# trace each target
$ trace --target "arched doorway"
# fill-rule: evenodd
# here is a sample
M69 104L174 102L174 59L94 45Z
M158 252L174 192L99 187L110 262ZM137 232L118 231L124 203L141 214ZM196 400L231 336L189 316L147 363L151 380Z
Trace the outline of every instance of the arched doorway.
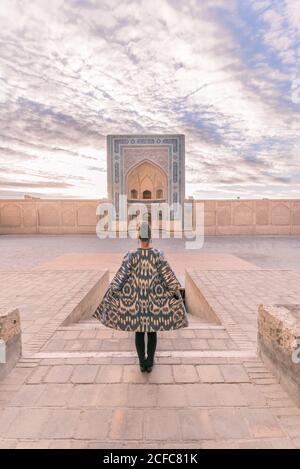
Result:
M150 199L152 198L152 194L150 190L144 190L142 195L144 196L141 198L146 199Z
M126 190L129 204L142 203L146 205L148 212L145 217L148 221L154 230L162 230L163 222L161 215L158 224L155 220L151 220L151 203L157 203L166 202L168 195L168 185L167 176L163 169L154 163L148 160L145 160L130 169L125 180L127 185Z
M166 174L163 169L154 163L147 160L145 160L138 164L131 169L127 175L126 182L126 190L128 199L135 199L144 200L142 199L152 200L157 199L166 201L168 196L167 191L168 186Z
M130 194L132 199L137 199L138 197L138 191L135 189L131 189Z

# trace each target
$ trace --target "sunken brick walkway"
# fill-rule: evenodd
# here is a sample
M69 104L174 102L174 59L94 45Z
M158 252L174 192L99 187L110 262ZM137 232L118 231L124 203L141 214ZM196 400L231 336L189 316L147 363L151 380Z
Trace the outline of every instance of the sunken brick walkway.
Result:
M191 270L195 281L222 322L222 326L204 322L200 317L190 317L190 328L170 333L160 333L156 365L151 374L141 374L137 365L132 335L107 329L94 320L87 320L66 326L61 325L74 306L97 280L104 269L114 270L121 252L110 255L108 251L102 258L99 252L85 257L79 248L72 254L60 248L55 247L55 237L51 237L48 251L39 257L40 261L27 266L26 254L22 265L22 242L18 245L15 238L2 237L1 242L11 241L17 246L16 265L12 264L13 256L10 251L7 259L2 260L0 306L15 306L20 309L23 332L23 357L14 370L0 384L0 448L291 448L300 448L300 412L272 374L264 366L256 356L256 313L259 302L284 303L300 301L300 270L289 268L282 270L283 260L278 269L252 264L229 253L194 253L191 257ZM184 268L188 268L186 257L175 250L170 255L177 273L183 278ZM39 235L38 246L43 242Z

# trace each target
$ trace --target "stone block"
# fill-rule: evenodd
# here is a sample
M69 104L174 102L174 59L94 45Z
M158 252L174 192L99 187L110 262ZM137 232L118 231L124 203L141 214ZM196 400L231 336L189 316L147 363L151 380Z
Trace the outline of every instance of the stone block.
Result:
M81 300L78 302L74 308L63 322L62 326L66 326L78 321L90 318L93 315L102 299L108 287L109 281L109 274L108 270L102 271L100 277Z
M284 437L284 434L279 424L269 409L243 409L242 413L254 438L269 438Z
M210 416L212 420L212 423L216 433L217 438L222 439L240 439L249 438L250 435L247 423L244 418L241 409L235 408L222 408L210 410Z
M274 306L260 305L258 315L258 346L260 355L265 363L277 377L282 385L299 406L300 404L300 305L280 305Z
M110 438L120 440L138 440L142 439L143 435L143 411L134 409L119 408L114 411L111 427Z
M212 424L212 420L209 414L209 411L205 409L186 409L179 411L180 426L184 441L195 440L203 440L214 439L216 435L215 434Z
M96 382L99 383L116 383L121 382L122 378L123 370L123 366L119 365L101 365L98 373L96 378Z
M177 440L180 438L180 431L179 422L177 416L177 411L173 410L159 409L152 409L147 412L145 416L144 431L144 435L147 440L158 440L168 442L168 441Z
M54 365L50 370L44 379L44 382L49 383L66 383L70 381L74 368L72 365Z
M191 274L186 271L185 276L185 304L188 312L193 315L200 317L208 321L216 324L220 324L220 321L216 314L208 302L193 278Z
M21 334L20 317L18 309L14 309L10 311L0 310L0 380L6 376L16 364L20 357L22 348L21 343Z
M185 387L181 385L171 384L166 384L164 385L158 385L158 405L160 408L173 407L181 407L185 408L187 405L187 401L185 391Z
M199 381L199 377L196 370L195 366L191 365L173 365L173 372L175 380L178 383L192 383L197 382Z
M224 382L224 379L218 365L200 365L196 367L199 375L199 378L202 383L219 383Z
M110 425L111 419L111 409L90 409L82 412L80 416L78 421L77 426L75 433L75 438L79 439L90 440L105 439L108 433Z
M249 377L246 372L243 366L241 365L236 365L232 364L234 365L223 365L222 368L222 373L225 379L225 382L232 383L238 383L249 382Z
M41 430L41 437L48 439L64 439L73 438L75 431L78 427L78 422L80 415L80 410L66 409L51 409L51 412L46 422L43 423ZM45 409L35 409L41 412L41 411L46 412L48 411ZM29 423L31 419L29 416Z

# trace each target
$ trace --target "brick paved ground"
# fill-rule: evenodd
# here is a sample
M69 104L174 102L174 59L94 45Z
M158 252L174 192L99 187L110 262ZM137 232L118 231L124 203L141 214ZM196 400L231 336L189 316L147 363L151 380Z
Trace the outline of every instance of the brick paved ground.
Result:
M193 271L193 278L208 302L216 313L227 330L232 340L241 348L251 349L256 348L257 328L257 315L258 305L262 303L269 304L300 304L300 270L264 270L246 271Z
M0 385L0 447L26 448L39 447L103 448L126 447L187 447L208 448L213 447L246 448L291 448L300 446L300 411L293 403L274 377L254 355L247 356L238 348L222 350L211 349L158 351L156 366L151 374L140 374L135 354L120 345L121 352L74 352L71 346L62 352L44 352L28 354ZM85 321L71 326L59 328L60 339L70 344L111 340L114 336L120 344L128 340L129 334L110 330L93 321ZM169 334L178 334L178 340L188 339L197 340L198 333L210 340L223 340L227 333L221 326L209 325L191 317L190 328Z
M208 260L211 270L204 270L205 265L193 266L195 280L222 321L222 326L207 324L198 318L191 318L189 328L179 331L160 334L156 366L151 374L141 374L137 366L132 335L111 330L92 320L62 327L61 322L100 274L89 261L83 266L82 255L76 271L80 256L66 262L66 270L62 270L65 260L53 258L72 252L80 253L87 252L100 254L93 237L41 237L4 237L0 240L7 252L0 259L0 267L6 270L0 273L1 290L0 305L20 306L21 297L23 309L21 313L25 342L24 357L6 379L0 382L0 448L53 448L176 447L216 448L279 448L300 447L300 413L276 379L256 357L256 311L258 302L299 302L300 270L261 270L233 258L218 256L219 262ZM295 245L299 246L299 238L263 238L259 240L246 237L237 241L231 238L209 240L205 253L236 254L260 268L300 268L300 259L292 252ZM180 275L187 266L180 252L180 244L175 241L164 249L172 255ZM220 265L230 260L234 271L220 270ZM114 270L118 262L105 263L99 267ZM109 249L121 257L121 248L117 244ZM52 270L44 270L46 262L52 265ZM29 266L37 269L29 271Z
M71 253L114 253L119 255L128 249L134 249L137 245L136 241L128 239L117 240L100 240L93 235L1 235L0 240L1 253L6 252L0 258L0 270L30 268L59 256ZM201 253L232 254L251 263L263 268L300 269L300 236L207 236ZM168 253L184 253L184 241L179 239L165 240L154 240L154 245Z
M18 308L20 310L21 320L23 352L39 350L52 335L63 321L68 317L81 300L90 290L104 273L101 271L46 271L37 273L23 270L25 271L0 271L0 309Z
M0 404L3 408L0 414L0 447L26 448L39 447L105 448L124 447L187 447L208 448L212 447L247 448L287 448L300 447L300 412L272 375L255 357L243 358L209 358L183 357L159 358L152 373L144 375L139 372L135 357L95 357L24 359L0 385Z

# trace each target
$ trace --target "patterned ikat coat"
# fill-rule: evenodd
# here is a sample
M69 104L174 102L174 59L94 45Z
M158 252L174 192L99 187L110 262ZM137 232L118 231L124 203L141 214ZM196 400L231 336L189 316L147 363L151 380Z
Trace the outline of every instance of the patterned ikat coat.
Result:
M130 331L151 332L161 330L171 330L188 326L188 319L182 298L179 292L180 284L161 251L152 248L146 249L140 248L135 251L129 251L125 256L121 266L114 277L102 301L94 314L105 326L120 330Z

